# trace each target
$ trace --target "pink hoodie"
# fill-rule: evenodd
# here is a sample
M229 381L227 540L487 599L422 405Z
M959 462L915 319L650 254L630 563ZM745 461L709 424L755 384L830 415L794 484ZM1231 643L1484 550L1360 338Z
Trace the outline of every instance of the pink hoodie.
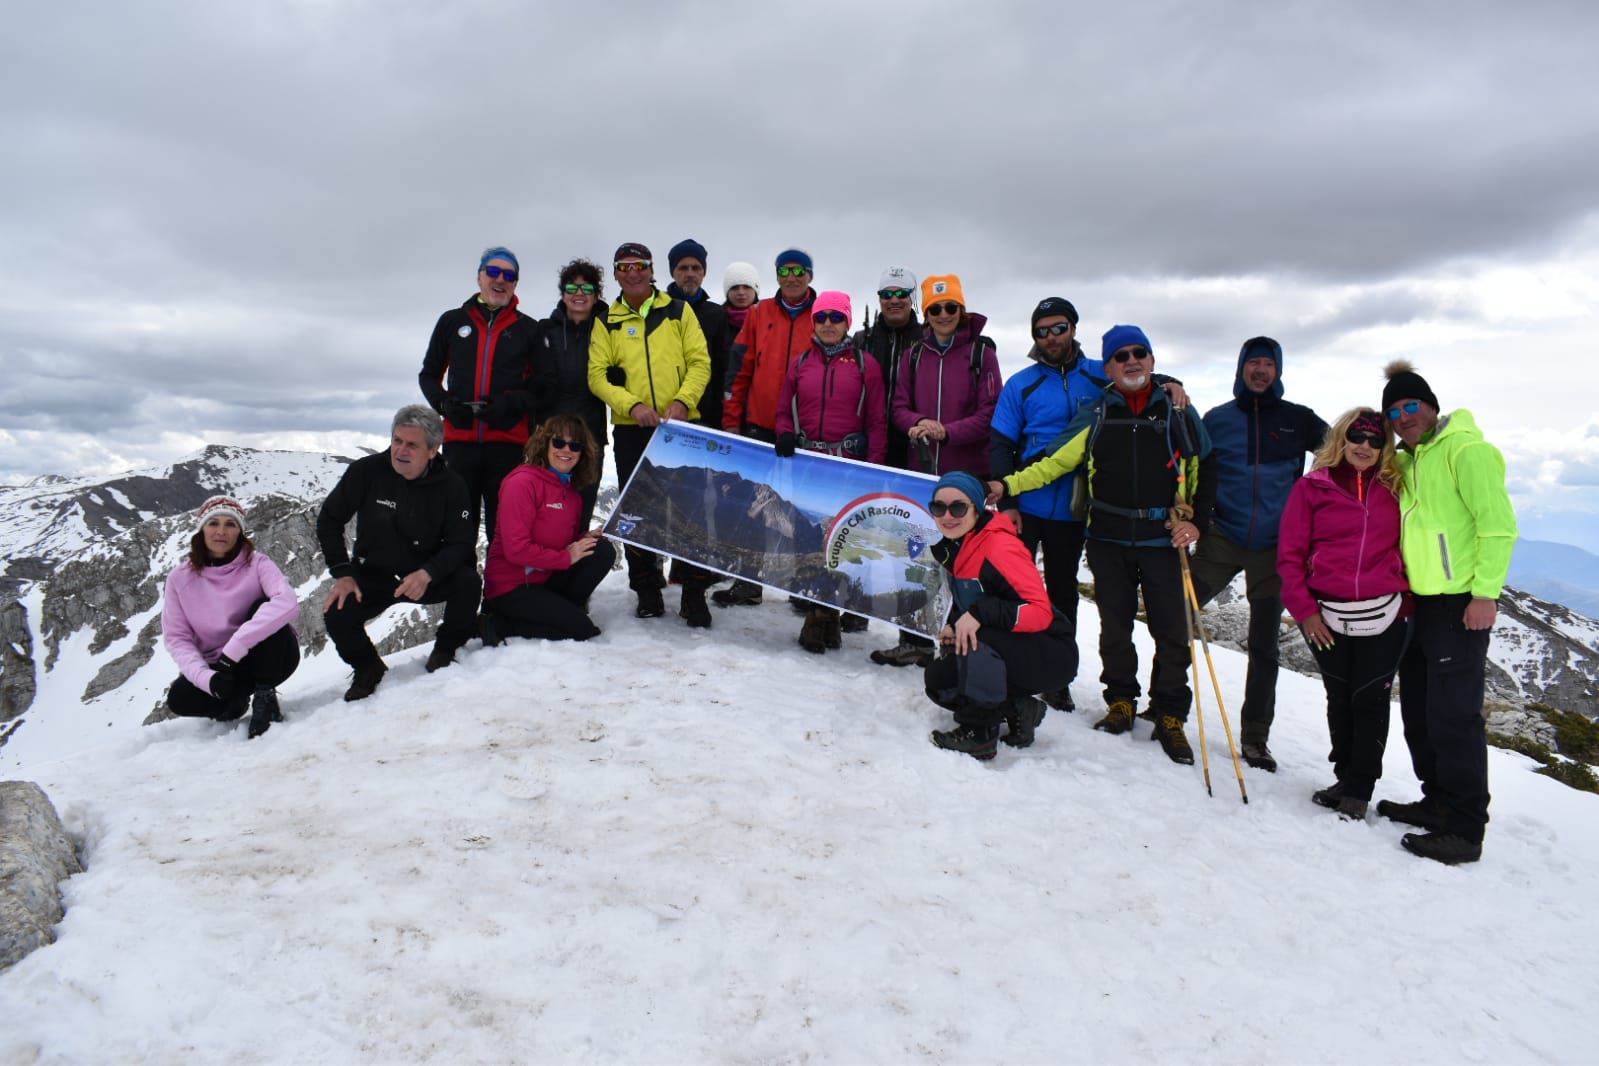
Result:
M1282 602L1297 623L1319 612L1316 595L1332 600L1349 601L1373 598L1409 589L1399 548L1400 511L1393 494L1373 478L1366 482L1365 501L1337 483L1329 468L1316 469L1298 480L1291 491L1280 523L1277 568L1282 580Z
M224 655L237 662L264 639L294 620L299 610L295 593L275 563L260 552L251 550L224 565L195 570L186 560L167 577L162 618L164 642L184 677L207 693L215 672L209 665Z

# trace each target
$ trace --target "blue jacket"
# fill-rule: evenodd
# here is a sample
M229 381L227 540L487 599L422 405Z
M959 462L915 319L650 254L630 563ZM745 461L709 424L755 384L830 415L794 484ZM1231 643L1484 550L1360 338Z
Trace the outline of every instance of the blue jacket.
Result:
M1304 471L1305 455L1319 448L1329 427L1308 407L1283 400L1282 349L1273 339L1260 337L1246 341L1239 354L1232 401L1213 408L1203 418L1215 452L1217 489L1213 525L1216 532L1244 549L1261 550L1277 547L1278 526L1292 488ZM1243 366L1249 357L1269 356L1275 359L1279 375L1269 391L1257 395L1249 390L1243 380Z
M1035 364L1009 378L1001 392L991 426L989 474L996 479L1011 474L1047 454L1083 406L1098 402L1107 384L1101 360L1088 359L1074 343L1075 352L1058 368L1043 361L1036 344L1028 354ZM1082 521L1071 514L1071 503L1076 473L1070 473L1038 489L1023 493L1016 502L1023 513L1054 520Z

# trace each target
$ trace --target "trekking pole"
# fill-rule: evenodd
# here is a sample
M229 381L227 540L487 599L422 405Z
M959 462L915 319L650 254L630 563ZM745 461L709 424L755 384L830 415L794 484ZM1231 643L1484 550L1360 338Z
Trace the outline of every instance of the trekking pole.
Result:
M1196 617L1185 592L1184 613L1190 650L1194 703L1198 726L1198 734L1205 786L1209 796L1214 796L1212 787L1206 740L1201 693L1202 693L1194 635ZM1177 548L1185 580L1188 575L1187 551L1182 548Z
M1186 595L1193 621L1199 631L1205 658L1218 705L1230 754L1239 786L1243 804L1249 802L1240 762L1210 650L1206 631L1199 613L1200 608L1186 553L1181 553L1182 569ZM1197 679L1197 662L1194 666Z

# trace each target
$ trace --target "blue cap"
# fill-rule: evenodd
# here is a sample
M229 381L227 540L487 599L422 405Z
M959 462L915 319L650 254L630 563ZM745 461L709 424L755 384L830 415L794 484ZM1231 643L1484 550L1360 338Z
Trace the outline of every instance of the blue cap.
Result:
M1141 345L1153 354L1153 347L1142 329L1138 326L1117 324L1113 326L1103 335L1102 348L1102 358L1108 360L1115 351L1131 345Z
M516 256L508 249L502 246L496 246L487 249L482 253L479 266L480 270L492 260L499 259L509 261L514 269L520 274L520 267Z
M976 511L980 512L986 507L987 489L977 477L964 471L951 471L940 478L934 489L934 496L941 489L952 488L967 496Z
M790 264L797 264L803 266L807 273L814 273L812 258L808 252L797 248L788 248L776 255L774 266L779 267Z

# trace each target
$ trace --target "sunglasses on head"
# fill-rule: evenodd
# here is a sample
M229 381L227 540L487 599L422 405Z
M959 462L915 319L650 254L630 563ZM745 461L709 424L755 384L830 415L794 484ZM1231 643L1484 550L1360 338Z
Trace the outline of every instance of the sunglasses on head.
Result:
M1068 333L1072 327L1070 323L1058 323L1048 326L1035 327L1034 332L1035 338L1040 339L1050 336L1059 336Z
M614 272L620 274L643 272L649 270L653 264L648 260L638 260L640 261L619 262L614 265Z
M553 448L559 450L567 450L580 453L584 450L583 443L579 440L563 438L559 436L551 437L550 443Z
M928 315L949 316L958 315L961 309L960 305L953 301L942 303L936 303L928 306L926 310Z
M832 310L826 310L813 313L813 321L818 324L828 323L831 324L842 324L848 322L848 317L843 312Z
M908 299L912 294L912 290L905 288L879 289L877 294L882 300Z
M1150 354L1146 348L1135 346L1118 350L1112 354L1110 358L1117 363L1124 363L1130 360L1142 360Z
M596 292L596 286L589 283L567 283L562 286L562 291L567 294L592 294Z
M790 266L781 266L776 269L776 275L780 278L786 278L790 277L797 278L804 276L809 272L804 266L792 265Z
M935 518L942 518L947 514L957 519L965 517L971 509L971 505L965 501L947 502L935 500L929 504L929 513Z
M1379 449L1383 446L1384 442L1383 434L1377 432L1350 428L1345 435L1346 442L1353 444L1366 444Z
M489 278L497 280L501 279L513 283L517 281L519 276L517 271L513 269L491 265L480 268Z
M1389 421L1398 421L1402 414L1413 415L1418 413L1421 401L1415 400L1409 400L1390 408L1386 413Z

